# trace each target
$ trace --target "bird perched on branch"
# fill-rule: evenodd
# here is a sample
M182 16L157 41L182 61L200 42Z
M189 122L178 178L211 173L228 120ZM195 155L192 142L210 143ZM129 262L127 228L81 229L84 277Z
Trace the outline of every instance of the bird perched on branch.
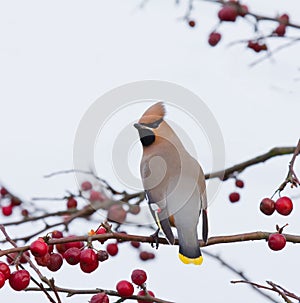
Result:
M172 226L176 227L178 236L179 246L179 257L182 262L186 264L192 263L199 266L203 260L198 242L197 227L202 209L202 236L204 241L207 242L208 230L207 207L207 203L205 179L203 171L198 162L187 151L174 131L164 119L165 115L165 108L162 102L158 102L147 109L138 122L133 125L139 132L140 140L143 146L143 154L140 166L140 171L144 188L147 196L151 212L160 230L162 230L170 244L174 244L175 240L171 227Z

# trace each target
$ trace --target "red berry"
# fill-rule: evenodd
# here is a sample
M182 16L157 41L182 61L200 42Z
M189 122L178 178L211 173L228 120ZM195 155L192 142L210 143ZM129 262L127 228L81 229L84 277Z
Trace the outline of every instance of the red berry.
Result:
M239 15L243 17L249 13L249 10L247 5L242 5L240 6Z
M258 53L258 52L267 50L267 45L265 44L261 44L257 42L252 41L248 41L248 48L252 49L256 52Z
M68 248L66 247L65 243L60 243L55 245L56 249L59 253L63 255Z
M234 203L239 201L240 199L240 194L236 192L232 192L229 196L229 198L230 202Z
M135 215L139 214L141 209L139 205L130 205L129 212L134 215Z
M286 239L284 235L277 233L273 234L271 234L268 239L268 245L272 250L276 251L280 250L284 248L286 244Z
M153 253L148 253L148 259L154 259L155 258L155 254Z
M11 200L11 206L17 206L21 205L22 201L21 203L21 200L15 197L12 197Z
M81 250L79 248L75 247L70 247L72 248L67 249L63 255L67 263L71 265L75 265L79 263L80 261Z
M14 253L10 253L7 257L7 262L9 265L13 265L14 264L16 260L19 256L19 253L15 252ZM25 256L30 257L30 255L28 251L24 251L26 252L22 253L20 258L19 258L19 262L23 264L27 263L27 261L25 257Z
M28 217L29 215L29 213L27 209L22 209L21 214L23 215L21 216Z
M99 263L97 255L93 249L88 248L83 250L82 249L80 256L80 267L82 271L86 273L90 273L97 269Z
M41 266L46 267L48 264L50 260L50 254L48 253L42 257L35 257L35 259L38 265Z
M99 252L98 250L97 257L100 262L102 262L106 261L109 257L108 253L106 253L108 252L104 250L100 250Z
M196 22L194 20L189 20L188 25L193 28L194 26L195 28Z
M0 272L4 275L5 279L8 279L10 276L10 270L9 266L5 263L0 261Z
M132 284L128 281L124 280L122 280L118 282L116 286L117 292L118 292L120 296L125 297L131 296L134 292L134 288Z
M139 255L139 256L142 261L146 261L152 259L156 258L154 257L156 256L152 253L150 253L146 251L141 251Z
M52 245L48 245L48 253L52 253L54 249L54 245L50 244Z
M57 238L55 239L62 238L63 237L63 233L61 231L55 230L52 232L52 238Z
M80 249L84 247L84 243L81 241L73 241L75 242L70 242L64 243L65 245L66 250L72 247L76 247ZM76 237L75 235L71 235L66 238L68 239Z
M108 231L103 227L101 227L97 229L96 232L97 236L99 234L104 234ZM103 244L106 240L99 240L99 242Z
M13 210L13 206L11 205L7 205L9 206L3 206L2 209L2 214L5 216L9 216L11 215Z
M99 293L95 295L91 298L90 303L109 303L109 299L107 295L104 293Z
M0 287L1 289L4 285L5 283L5 279L6 280L4 275L1 271L0 274Z
M137 295L140 296L146 296L146 292L144 290L140 290ZM153 297L155 297L154 293L152 291L148 290L147 289L148 294ZM141 300L136 301L139 303L145 303L148 301Z
M6 188L2 187L0 190L1 197L2 195L3 197L7 195L9 193Z
M77 206L77 200L75 199L76 198L70 197L67 202L67 209L69 209L76 208Z
M278 34L276 35L281 37L285 35L286 31L286 25L282 23L278 25L278 26L274 31L274 33Z
M118 223L122 223L125 221L127 213L126 212L123 208L122 205L114 204L109 209L107 215L108 220Z
M100 192L92 190L91 189L90 196L89 200L92 202L100 201L101 202L105 200L105 199L104 195Z
M143 285L143 284L147 279L147 275L145 271L143 270L141 270L137 269L133 271L131 275L131 279L133 283L139 286Z
M289 23L289 15L285 14L281 15L278 19L280 23L287 24Z
M29 285L30 281L30 275L28 271L26 270L19 270L12 273L9 278L9 283L11 287L12 288L17 291L19 291L23 290Z
M221 34L216 32L212 32L212 34L211 32L209 36L208 43L212 46L214 46L218 44L221 39Z
M53 253L49 255L51 256L50 257L49 262L48 261L47 267L49 270L54 272L59 270L61 267L63 263L63 258L61 254L57 253Z
M235 185L240 188L243 188L244 186L244 182L242 180L238 179L235 181Z
M80 249L84 247L84 243L81 241L73 241L75 242L71 242L56 244L56 248L59 253L64 254L66 250L72 247L76 247ZM67 239L74 238L75 236L76 235L71 235L67 237L65 238Z
M140 246L140 242L135 241L131 241L130 243L132 247L133 246L135 248L139 248Z
M91 182L87 181L84 181L81 185L82 192L83 191L88 191L88 190L92 189L92 185Z
M272 215L274 213L275 209L275 203L272 199L266 198L265 198L261 201L260 206L261 213L262 212L266 215Z
M222 9L218 12L218 16L221 21L227 21L234 22L236 19L238 15L238 12L236 8L232 5L226 5L221 8Z
M47 243L44 242L44 240L37 240L33 242L32 242L30 246L30 250L33 256L37 257L41 257L45 256L48 252L48 247Z
M109 243L106 247L106 249L107 253L111 256L113 256L117 255L118 251L118 247L117 243Z
M292 201L289 197L285 196L281 197L275 202L275 208L278 213L285 216L289 215L292 211L293 209L293 205Z

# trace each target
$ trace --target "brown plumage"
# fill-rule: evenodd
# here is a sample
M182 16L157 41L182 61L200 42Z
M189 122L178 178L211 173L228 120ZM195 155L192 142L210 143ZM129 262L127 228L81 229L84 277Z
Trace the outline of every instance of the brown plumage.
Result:
M187 151L176 134L164 119L165 115L165 109L162 102L158 102L146 110L138 122L135 126L138 130L143 147L143 154L140 169L143 183L148 199L151 211L158 225L162 230L171 244L175 243L171 225L176 227L180 244L179 257L185 263L193 263L198 265L202 263L202 258L199 246L197 232L197 227L201 210L203 208L203 240L207 240L208 227L206 210L207 206L206 192L204 174L199 164Z

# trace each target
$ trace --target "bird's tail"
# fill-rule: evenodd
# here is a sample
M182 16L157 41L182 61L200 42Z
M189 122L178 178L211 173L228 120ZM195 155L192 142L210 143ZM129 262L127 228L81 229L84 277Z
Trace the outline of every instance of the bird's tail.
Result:
M195 226L191 229L188 225L187 221L180 223L182 224L176 224L180 222L176 222L176 218L175 217L176 226L178 234L179 248L179 258L182 262L186 264L190 264L201 265L203 261L203 259L200 248L198 240L197 231L197 227Z

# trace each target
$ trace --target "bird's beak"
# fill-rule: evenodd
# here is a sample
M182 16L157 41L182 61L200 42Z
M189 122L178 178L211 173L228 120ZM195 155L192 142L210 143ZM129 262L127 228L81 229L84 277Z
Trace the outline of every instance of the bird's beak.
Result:
M143 129L144 128L141 124L137 123L135 123L134 126L137 130Z

